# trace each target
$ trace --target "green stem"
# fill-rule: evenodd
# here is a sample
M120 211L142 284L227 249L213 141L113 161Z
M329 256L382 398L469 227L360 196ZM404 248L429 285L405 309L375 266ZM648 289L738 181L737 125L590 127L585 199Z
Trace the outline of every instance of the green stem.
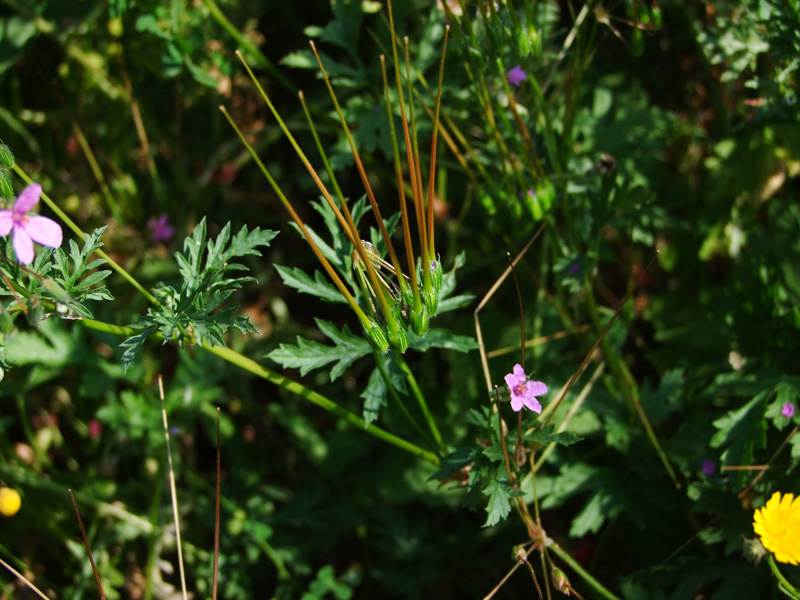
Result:
M430 411L423 395L411 370L403 358L397 354L398 363L401 369L406 375L406 379L416 399L431 432L441 453L446 454L448 451L440 432Z
M303 398L373 436L435 465L439 466L439 457L406 440L373 425L367 425L365 420L337 404L332 400L298 382L287 378L259 364L255 361L229 348L203 345L205 350L240 368ZM134 335L135 331L129 327L123 327L89 319L81 319L80 322L91 329L119 335ZM424 402L411 372L407 371L408 367L398 355L401 364L408 373L409 383L424 407ZM434 423L429 421L441 447L446 450ZM426 416L431 417L425 406Z
M380 374L384 381L390 395L396 403L405 417L410 422L412 426L426 441L429 445L435 449L436 445L432 439L427 435L405 405L392 384L385 369L381 356L377 351L373 350L375 361Z
M788 581L779 570L772 553L768 553L768 563L773 573L778 580L780 589L789 596L796 599L800 597L797 591Z
M92 173L105 198L114 217L120 225L124 224L124 217L115 198L106 181L103 173L89 144L77 120L73 118L72 123L73 132L83 152Z
M228 348L216 346L212 347L204 345L204 349L237 366L288 391L304 398L323 409L334 414L348 423L363 430L367 433L433 464L438 466L440 462L439 457L432 453L423 449L416 445L373 425L367 425L364 419L345 409L329 399L297 382L293 381L266 368L252 360Z
M94 252L108 262L109 266L119 274L138 291L150 302L156 306L160 306L159 301L151 294L131 275L120 265L102 250L99 249ZM85 234L53 201L44 191L41 197L47 205L76 235L81 241L85 241ZM32 184L34 182L20 166L16 163L13 168L17 175L28 184Z
M249 358L226 347L202 345L204 349L234 365L303 398L343 419L348 423L362 429L367 433L433 464L439 466L440 460L438 456L416 445L373 425L367 425L364 419L347 410L326 397L261 365ZM131 328L117 326L90 319L83 319L79 322L92 329L119 335L132 335L136 332ZM398 355L401 365L408 374L408 381L423 406L426 417L430 418L416 382L405 364ZM429 420L440 446L446 450L441 441L441 437L433 422Z
M547 548L551 550L573 570L587 584L603 597L609 600L619 600L621 599L606 588L586 571L582 568L580 564L556 543L552 542Z

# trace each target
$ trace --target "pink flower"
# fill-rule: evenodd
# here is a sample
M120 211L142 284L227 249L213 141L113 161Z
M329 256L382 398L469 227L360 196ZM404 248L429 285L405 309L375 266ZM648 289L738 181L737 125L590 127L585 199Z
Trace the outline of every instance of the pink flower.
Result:
M13 208L9 210L0 210L0 236L6 236L13 231L13 243L16 256L21 264L30 264L34 258L34 251L33 242L55 248L61 245L63 236L61 228L55 221L46 217L26 214L39 202L42 190L41 185L33 184L27 187L19 194Z
M507 74L506 81L510 84L517 86L519 86L522 81L527 79L527 75L520 65L515 65Z
M535 396L538 396L547 393L547 387L543 382L535 381L528 381L524 371L520 364L516 364L513 369L513 373L505 375L505 380L511 393L511 403L512 409L516 412L520 411L524 405L528 409L540 414L542 410L541 405Z
M166 214L162 214L158 219L154 218L149 218L147 225L151 232L151 238L154 242L167 241L174 235L174 227L170 225Z
M781 413L785 418L792 418L794 414L795 410L794 406L791 402L787 402L782 406Z
M713 474L716 470L716 466L712 460L705 458L702 463L702 470L705 475L709 476Z

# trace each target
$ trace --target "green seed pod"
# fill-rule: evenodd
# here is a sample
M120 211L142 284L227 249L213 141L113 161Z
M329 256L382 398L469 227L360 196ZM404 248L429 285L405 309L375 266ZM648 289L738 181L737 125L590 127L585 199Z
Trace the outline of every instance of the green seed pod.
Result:
M0 165L5 169L9 170L13 168L15 162L13 153L9 147L5 143L0 142Z
M14 194L13 184L8 174L4 172L0 171L0 196L7 199L11 198Z
M443 272L440 259L437 254L437 259L432 261L430 265L431 280L435 291L438 293L441 288L442 281L443 277Z
M372 325L370 329L364 328L364 332L368 340L373 347L375 349L380 352L386 352L389 348L389 343L387 339L386 334L380 326L373 321L371 321Z
M389 342L391 349L400 354L404 354L408 347L408 341L405 329L401 327L397 327L395 334L389 329Z
M397 323L402 324L402 326L406 327L410 326L408 305L403 303L402 296L398 293L398 299L392 304L391 311L392 315Z
M428 332L430 318L427 306L423 303L420 310L418 311L412 309L411 318L411 324L412 330L417 336L422 337Z
M430 290L423 290L423 298L428 311L430 316L435 316L437 312L439 299L437 290L432 289Z

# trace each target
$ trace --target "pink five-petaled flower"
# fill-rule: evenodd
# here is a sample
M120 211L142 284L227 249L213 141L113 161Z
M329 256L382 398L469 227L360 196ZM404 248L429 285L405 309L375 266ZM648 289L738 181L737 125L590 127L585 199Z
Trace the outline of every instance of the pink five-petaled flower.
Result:
M34 258L34 251L33 242L55 248L59 247L62 242L62 229L55 221L46 217L26 214L39 202L42 190L41 185L33 184L27 187L19 194L13 208L9 210L0 210L0 236L6 236L13 231L13 243L16 256L21 264L30 264Z
M541 405L536 397L547 392L547 387L543 382L535 381L528 381L525 372L520 364L516 364L513 369L513 373L505 375L505 380L511 393L511 404L512 408L515 412L519 412L524 406L533 411L540 414L542 410Z
M522 81L527 79L527 75L520 65L515 65L507 74L506 81L510 84L517 86L519 86Z
M788 418L792 418L794 414L795 410L795 406L790 402L786 402L782 407L781 412L782 416Z

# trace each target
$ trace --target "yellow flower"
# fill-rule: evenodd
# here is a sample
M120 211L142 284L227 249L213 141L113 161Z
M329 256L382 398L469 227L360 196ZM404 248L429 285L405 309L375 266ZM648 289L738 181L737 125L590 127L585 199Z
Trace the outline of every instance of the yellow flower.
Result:
M760 536L763 546L774 554L776 561L797 565L800 561L800 497L795 498L793 494L786 494L782 498L780 492L775 492L765 506L755 511L754 518L754 532Z
M21 506L21 498L18 492L12 488L4 487L0 487L0 514L7 516L12 516L17 513Z

